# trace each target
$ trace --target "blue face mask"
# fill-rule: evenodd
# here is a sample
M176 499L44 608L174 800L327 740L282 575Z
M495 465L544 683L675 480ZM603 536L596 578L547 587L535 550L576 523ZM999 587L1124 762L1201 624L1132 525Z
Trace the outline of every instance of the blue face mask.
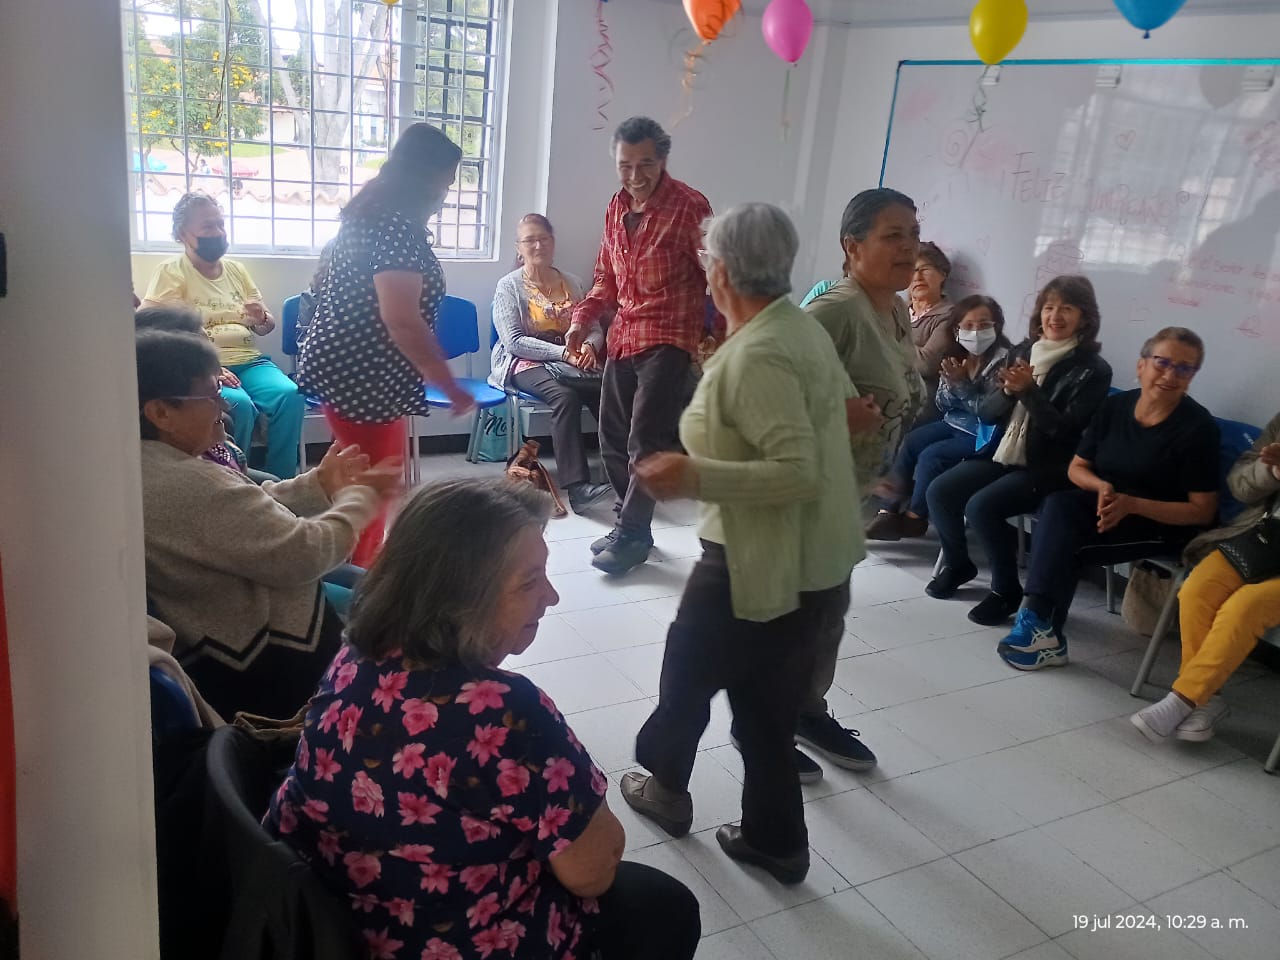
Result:
M196 253L204 262L214 263L221 259L226 253L228 249L228 241L223 235L203 236L197 238L196 245Z

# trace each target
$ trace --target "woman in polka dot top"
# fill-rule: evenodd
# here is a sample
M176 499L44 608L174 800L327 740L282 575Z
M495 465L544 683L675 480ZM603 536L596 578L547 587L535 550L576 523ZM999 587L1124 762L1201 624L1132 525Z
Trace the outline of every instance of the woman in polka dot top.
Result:
M435 385L447 395L456 414L471 410L474 402L455 382L432 330L446 288L443 271L433 252L427 223L440 209L456 175L462 151L440 129L417 122L403 131L378 174L358 191L344 209L329 268L319 292L315 316L298 351L298 381L304 389L324 400L324 413L336 438L344 444L358 444L374 462L403 453L405 415L428 415L423 383ZM375 558L384 536L381 517L366 529L351 559L365 567Z

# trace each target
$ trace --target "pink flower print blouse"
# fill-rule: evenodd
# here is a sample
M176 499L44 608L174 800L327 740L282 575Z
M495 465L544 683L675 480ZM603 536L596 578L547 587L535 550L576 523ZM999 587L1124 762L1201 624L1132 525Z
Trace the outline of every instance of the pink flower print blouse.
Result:
M486 960L510 957L585 960L584 933L597 904L569 893L556 880L547 862L584 831L606 791L606 781L548 696L523 677L495 669L415 668L398 654L375 662L344 646L330 666L309 709L293 766L275 795L264 822L269 832L293 847L331 889L349 902L371 958L382 960Z

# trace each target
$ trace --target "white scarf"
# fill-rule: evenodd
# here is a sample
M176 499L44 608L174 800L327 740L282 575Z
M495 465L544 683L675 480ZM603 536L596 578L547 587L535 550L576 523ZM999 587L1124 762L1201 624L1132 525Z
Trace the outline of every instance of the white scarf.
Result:
M994 462L1007 466L1026 466L1026 443L1029 421L1026 405L1019 401L1015 406L1004 435L993 457ZM1033 343L1030 352L1030 364L1033 370L1033 380L1037 386L1042 385L1053 366L1075 348L1079 342L1079 337L1072 337L1062 341L1051 341L1043 337Z

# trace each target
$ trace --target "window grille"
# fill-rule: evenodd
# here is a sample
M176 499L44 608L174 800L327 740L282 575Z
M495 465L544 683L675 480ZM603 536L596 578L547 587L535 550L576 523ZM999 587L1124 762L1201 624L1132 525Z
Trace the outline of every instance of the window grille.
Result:
M505 0L309 0L124 0L123 18L135 248L142 250L172 249L171 210L186 190L203 190L216 198L226 211L232 247L239 252L315 253L337 232L340 207L377 171L402 125L421 119L443 128L464 150L457 181L432 229L439 255L457 258L492 257L496 206L502 36Z

